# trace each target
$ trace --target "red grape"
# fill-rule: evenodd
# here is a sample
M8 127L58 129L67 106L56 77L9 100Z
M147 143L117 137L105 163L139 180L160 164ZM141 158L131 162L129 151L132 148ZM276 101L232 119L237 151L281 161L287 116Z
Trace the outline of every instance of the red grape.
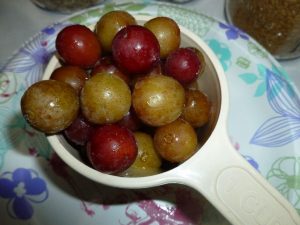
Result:
M138 117L136 114L136 113L132 107L127 114L119 121L118 120L118 124L122 125L126 127L132 131L135 131L141 128L142 126L142 122Z
M131 74L141 74L149 72L160 60L160 48L159 43L157 39L151 31L146 28L142 26L136 25L129 25L119 31L114 38L112 44L112 54L115 61L117 65L123 70Z
M87 151L88 157L92 165L96 170L110 174L115 174L123 171L130 167L130 166L135 160L137 156L137 146L135 138L130 130L122 126L115 124L110 124L102 126L96 128L87 144Z
M70 143L81 146L84 146L88 140L91 134L93 127L94 126L90 123L80 114L73 122L72 124L63 131L65 136Z
M65 63L70 65L77 66L84 68L90 68L96 63L99 58L101 54L101 47L99 42L96 36L90 29L85 26L77 24L78 25L71 25L66 27L60 31L56 39L56 48L60 56Z
M113 62L112 58L108 57L105 57L101 58L97 64L96 64L91 73L91 76L95 75L95 74L104 72L105 73L109 74L113 74L121 78L128 84L130 83L130 79L129 76L124 73L117 68Z
M166 60L165 67L164 67L166 75L172 76L174 78L184 85L192 83L198 76L200 69L200 61L198 56L192 49L188 48L179 48L170 54L169 54Z

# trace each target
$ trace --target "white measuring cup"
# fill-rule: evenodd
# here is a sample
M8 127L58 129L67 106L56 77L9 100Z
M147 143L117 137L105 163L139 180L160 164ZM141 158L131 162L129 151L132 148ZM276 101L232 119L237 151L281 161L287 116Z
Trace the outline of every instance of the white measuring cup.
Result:
M213 103L213 115L206 129L204 136L204 141L199 146L199 150L189 159L185 162L170 170L156 175L141 177L121 177L102 173L86 165L81 159L77 151L60 135L51 135L47 138L55 151L65 163L84 176L96 182L110 186L121 188L144 188L158 186L170 183L179 183L193 188L199 192L219 210L232 224L237 225L300 225L300 218L296 211L288 201L261 176L233 147L228 136L226 124L229 104L228 90L225 75L218 59L208 46L196 35L192 32L181 26L182 46L192 46L201 50L205 57L206 63L206 67L204 73L197 81L198 88L205 92L209 97ZM58 58L53 57L46 68L43 79L49 79L52 71L59 66ZM144 16L136 16L136 18L141 24L151 18Z

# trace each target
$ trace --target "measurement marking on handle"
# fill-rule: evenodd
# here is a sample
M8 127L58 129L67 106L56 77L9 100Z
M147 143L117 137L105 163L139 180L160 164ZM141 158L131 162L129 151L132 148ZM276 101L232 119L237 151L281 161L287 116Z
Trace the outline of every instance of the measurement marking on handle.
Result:
M290 215L288 210L277 200L273 198L272 194L269 193L267 189L258 182L250 173L243 169L238 167L231 167L222 171L217 178L216 189L218 196L221 200L243 224L260 225L297 225Z

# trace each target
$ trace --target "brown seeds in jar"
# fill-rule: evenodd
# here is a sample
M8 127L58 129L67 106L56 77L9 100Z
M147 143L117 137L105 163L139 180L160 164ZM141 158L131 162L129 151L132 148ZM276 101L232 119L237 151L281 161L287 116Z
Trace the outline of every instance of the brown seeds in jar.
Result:
M283 1L277 0L264 0L260 1L256 0L236 0L234 1L229 1L228 5L229 13L233 24L246 32L253 37L277 58L280 59L296 57L300 55L300 48L299 44L300 38L300 1L290 0Z

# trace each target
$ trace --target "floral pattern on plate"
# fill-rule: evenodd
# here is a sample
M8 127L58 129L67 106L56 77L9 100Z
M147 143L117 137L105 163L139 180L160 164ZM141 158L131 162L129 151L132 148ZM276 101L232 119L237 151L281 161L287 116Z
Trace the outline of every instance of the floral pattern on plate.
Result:
M147 3L150 1L133 1L129 3L116 3L95 7L71 16L60 22L47 27L27 42L7 62L0 70L0 116L1 120L0 129L0 206L1 222L8 225L15 224L25 221L29 224L60 224L126 224L134 225L143 224L148 225L195 224L229 224L201 195L192 190L178 185L170 185L142 190L121 190L96 184L72 171L52 150L44 135L30 127L22 117L19 104L21 96L27 87L41 78L44 70L55 49L54 45L56 34L64 27L71 23L94 24L104 12L117 9L126 10L133 14L169 16L201 37L217 55L225 71L228 81L231 101L228 126L233 145L245 158L253 166L300 211L299 162L300 157L299 102L299 94L280 65L259 45L250 37L236 28L203 14L171 4L159 3Z
M3 198L8 199L7 204L7 210L10 216L17 219L26 220L32 217L34 210L32 204L44 202L48 197L48 192L46 184L44 180L40 178L37 172L29 169L18 168L12 172L5 172L1 175L0 180L0 196Z

